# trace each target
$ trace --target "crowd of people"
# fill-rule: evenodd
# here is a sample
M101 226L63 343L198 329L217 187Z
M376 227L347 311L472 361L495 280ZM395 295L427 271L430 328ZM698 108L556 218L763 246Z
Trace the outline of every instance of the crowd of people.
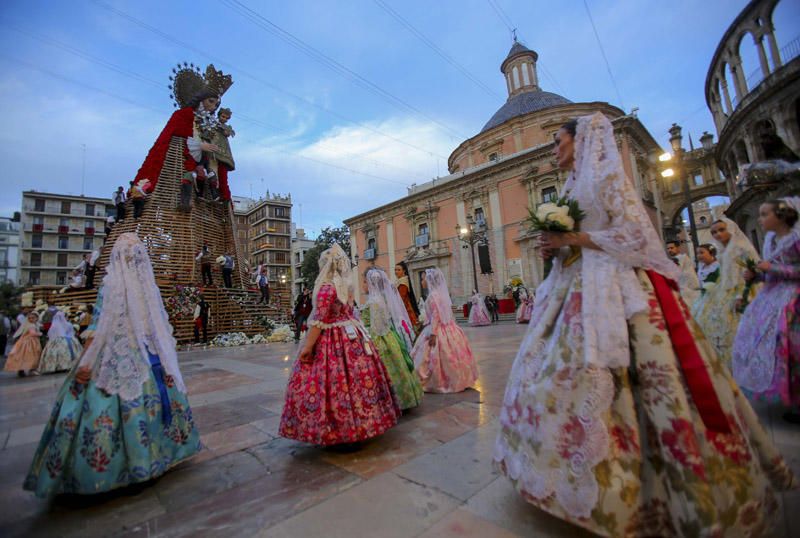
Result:
M538 252L553 265L535 293L519 289L516 320L528 325L512 366L501 408L493 462L527 502L557 517L604 536L755 536L767 533L778 506L777 493L797 486L797 480L759 421L749 400L765 400L786 406L786 420L797 422L800 396L800 198L768 200L761 206L759 223L767 234L761 257L733 221L723 218L711 224L714 243L700 246L697 269L676 242L663 245L631 181L626 177L609 120L599 113L568 122L556 133L556 161L568 175L563 193L584 212L578 232L542 232ZM152 479L199 451L200 444L175 353L175 342L144 244L133 234L122 234L115 243L82 355L68 330L54 330L51 348L55 367L66 353L77 357L60 392L23 486L39 495L97 493ZM394 279L377 267L367 271L361 284L368 297L363 307L354 303L356 280L349 256L337 243L320 255L320 272L312 290L305 290L294 305L295 340L306 330L288 381L278 433L284 437L317 445L349 445L377 437L396 425L401 414L421 404L425 393L464 392L478 380L477 364L466 336L456 322L444 274L437 268L426 269L421 281L424 299L418 302L405 263L396 265ZM16 332L11 368L25 372L41 349L40 332L33 315ZM470 325L490 325L494 316L476 289L471 299ZM196 320L208 315L202 307L195 311ZM196 261L211 259L201 251ZM262 267L255 274L261 288Z

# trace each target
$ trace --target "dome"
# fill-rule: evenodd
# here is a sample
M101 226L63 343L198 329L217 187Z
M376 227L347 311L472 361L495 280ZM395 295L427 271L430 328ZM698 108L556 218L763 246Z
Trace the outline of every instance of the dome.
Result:
M573 102L557 94L539 90L537 91L527 91L511 96L506 102L491 118L482 128L481 133L491 129L513 118L518 117L534 112L561 105L570 104Z

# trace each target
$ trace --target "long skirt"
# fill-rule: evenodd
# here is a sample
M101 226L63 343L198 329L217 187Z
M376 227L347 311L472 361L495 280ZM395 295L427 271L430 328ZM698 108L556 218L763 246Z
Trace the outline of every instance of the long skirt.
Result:
M36 369L39 363L42 349L39 336L31 333L25 333L17 340L7 358L4 368L5 371L19 371L32 370Z
M560 518L603 536L761 536L768 532L778 508L776 492L796 485L795 478L732 378L688 313L675 290L663 292L664 277L638 272L639 281L649 296L649 310L628 319L631 354L631 367L611 369L583 364L580 262L561 273L549 293L537 308L514 364L500 414L501 429L493 459L526 501ZM681 350L693 341L695 370L684 369L678 356L669 331L675 329L675 317L683 322ZM703 391L696 390L698 378L707 383ZM652 281L660 283L661 295L657 295Z
M405 410L418 406L422 400L423 391L419 380L414 372L413 362L401 338L393 326L385 336L373 336L372 339L385 366L391 382L393 390L401 410Z
M361 338L349 339L342 327L335 326L323 330L315 344L312 362L296 361L287 386L286 397L279 430L281 436L318 445L329 445L358 442L380 435L397 423L400 413L393 395L388 373L372 343Z
M48 423L45 428L23 487L43 497L61 493L92 494L107 491L156 478L174 466L200 451L201 445L186 395L177 389L169 375L157 379L152 371L143 386L142 395L132 400L124 400L116 395L109 395L97 387L93 381L81 385L75 378L78 368L72 368L58 395Z
M38 369L39 373L51 373L70 370L75 362L81 355L83 349L77 338L61 337L57 337L48 340L42 354Z
M436 322L426 325L418 338L411 352L416 371L419 376L424 392L447 393L461 392L474 384L478 376L476 361L466 336L456 322L451 320L449 323L443 324ZM430 336L435 336L432 346Z

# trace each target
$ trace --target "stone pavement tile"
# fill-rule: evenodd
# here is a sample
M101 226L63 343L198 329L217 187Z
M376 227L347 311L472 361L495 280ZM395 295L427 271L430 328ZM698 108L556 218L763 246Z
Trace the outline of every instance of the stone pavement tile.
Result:
M229 387L222 390L194 395L191 391L187 393L189 398L190 404L193 409L206 405L217 404L243 397L262 393L266 391L269 386L265 383L262 382Z
M779 413L777 417L773 415L772 420L772 427L773 439L776 444L782 445L786 445L794 448L790 449L796 452L800 452L800 425L790 423L782 419ZM788 456L787 452L783 451L784 456Z
M784 458L785 461L794 473L799 485L800 485L800 446L791 444L781 443L776 443L777 448Z
M458 508L448 514L429 529L418 536L418 538L522 538L523 535L513 533L462 508Z
M249 423L253 426L257 428L263 432L273 437L278 437L278 433L280 422L281 415L275 414L264 419L259 420Z
M186 379L187 394L201 394L225 389L232 386L252 384L258 382L259 380L248 376L236 374L218 369L207 369Z
M320 452L320 458L327 462L338 466L364 478L370 478L385 472L422 454L442 444L436 438L434 428L424 427L427 416L394 427L382 435L363 443L358 451L350 452L338 452L328 449Z
M0 451L0 486L12 485L17 487L21 487L33 458L34 453L38 445L38 439L34 442L17 446L10 449Z
M274 413L258 406L250 405L238 405L238 399L235 399L216 404L196 407L192 406L194 420L197 428L201 435L206 435L210 433L269 417Z
M481 413L477 408L459 407L460 404L443 408L437 411L412 420L398 427L414 427L428 434L433 438L443 443L450 441L479 426L481 419Z
M274 437L250 424L244 424L238 426L210 433L205 435L201 435L201 441L205 447L217 457L237 451L243 450L263 443L270 440Z
M581 528L554 517L526 502L516 491L506 477L500 476L485 488L470 499L466 506L468 510L478 516L521 536L536 538L546 537L553 538L587 538L596 536Z
M44 429L46 420L41 423L17 429L11 431L5 447L6 450L19 446L31 443L38 442Z
M52 502L36 499L40 504L40 509L35 515L17 519L15 524L8 528L9 533L3 536L50 537L60 536L81 538L88 537L102 537L115 535L121 529L134 525L138 522L163 514L164 510L152 488L144 484L107 493L89 496L58 496ZM35 499L31 492L23 492L31 497Z
M314 538L318 537L335 538L373 537L378 538L407 538L417 536L458 506L458 502L447 495L403 479L392 473L386 473L351 488L338 495L261 532L260 536L272 538Z
M462 501L466 501L497 478L498 474L492 467L492 453L497 433L497 422L493 422L473 430L410 461L393 469L395 474L431 488L439 490Z
M796 537L800 535L800 489L782 493L782 503L785 521L785 529L776 528L776 536Z
M228 536L235 537L256 535L259 529L268 527L303 511L360 483L361 479L343 470L320 461L317 457L317 449L303 447L287 440L278 439L247 451L262 465L266 472L254 475L252 479L220 492L203 495L194 502L129 528L120 536L129 537ZM182 494L181 490L175 490L174 495L178 496Z

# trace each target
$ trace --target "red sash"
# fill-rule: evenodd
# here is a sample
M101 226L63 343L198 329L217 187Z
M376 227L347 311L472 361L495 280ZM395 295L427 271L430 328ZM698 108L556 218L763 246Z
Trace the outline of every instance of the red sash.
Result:
M723 411L710 377L691 331L684 316L683 311L672 291L676 284L655 271L647 270L646 272L653 286L662 311L673 348L677 356L685 379L695 405L705 426L709 430L721 433L731 433L731 427Z

